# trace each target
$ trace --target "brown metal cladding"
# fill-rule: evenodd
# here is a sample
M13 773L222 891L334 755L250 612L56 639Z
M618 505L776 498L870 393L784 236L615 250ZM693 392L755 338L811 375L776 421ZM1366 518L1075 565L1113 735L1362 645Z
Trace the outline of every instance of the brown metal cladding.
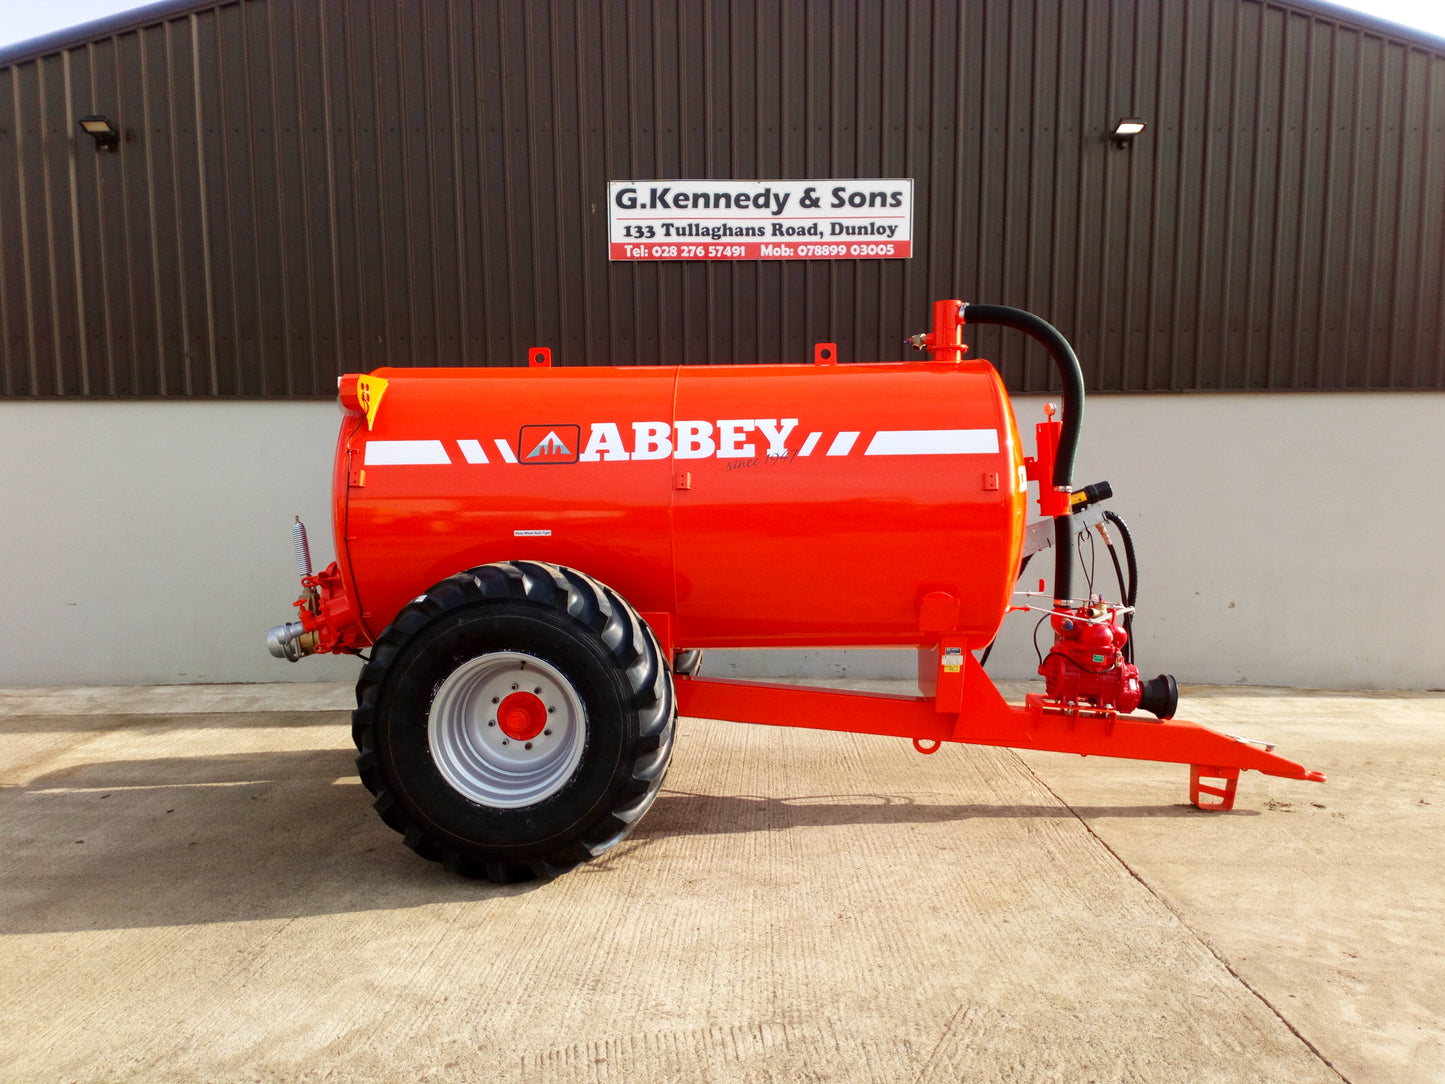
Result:
M809 361L814 341L837 341L843 361L901 357L938 296L1013 305L1044 315L1076 344L1092 390L1445 388L1445 42L1301 0L621 0L588 3L500 0L233 0L162 5L0 52L0 391L6 397L329 397L337 374L389 365L521 365L529 345L550 345L559 364ZM605 185L611 179L913 177L915 254L909 261L609 263ZM1011 334L980 327L971 338L1018 392L1050 388L1045 356ZM99 152L75 121L96 111L123 129L119 153ZM1129 149L1113 148L1107 134L1126 115L1149 123Z

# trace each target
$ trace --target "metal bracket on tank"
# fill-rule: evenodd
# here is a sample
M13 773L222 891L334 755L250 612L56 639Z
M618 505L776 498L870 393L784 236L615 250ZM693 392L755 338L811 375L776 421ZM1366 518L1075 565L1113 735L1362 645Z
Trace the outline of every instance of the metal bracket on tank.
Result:
M1022 550L1020 555L1021 559L1055 545L1055 524L1053 519L1043 519L1029 524L1025 530ZM1087 531L1104 521L1104 511L1096 506L1090 506L1072 515L1078 534Z

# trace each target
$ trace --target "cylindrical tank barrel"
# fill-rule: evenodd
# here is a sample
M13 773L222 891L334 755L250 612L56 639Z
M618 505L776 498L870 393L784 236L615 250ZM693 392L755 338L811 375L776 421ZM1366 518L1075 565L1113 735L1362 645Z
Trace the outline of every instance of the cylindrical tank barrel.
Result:
M956 632L982 642L992 637L1006 609L1017 572L1025 517L1024 465L1011 405L994 369L984 361L944 363L495 369L382 369L367 378L366 414L349 413L338 444L334 517L338 559L369 636L374 639L408 601L444 577L490 561L531 559L573 567L610 585L642 613L669 613L678 647L905 645L923 642L919 615L924 596L942 594L958 600Z

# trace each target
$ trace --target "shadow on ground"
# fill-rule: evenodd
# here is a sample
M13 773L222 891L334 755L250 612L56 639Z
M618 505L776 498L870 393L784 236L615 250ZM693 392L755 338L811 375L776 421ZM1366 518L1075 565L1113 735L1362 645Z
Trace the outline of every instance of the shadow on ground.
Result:
M496 898L537 890L545 885L500 886L460 878L412 854L370 809L370 797L357 779L350 747L107 760L77 764L39 775L22 786L0 787L0 823L7 869L0 887L0 934L182 925L393 909ZM685 836L797 830L857 824L930 824L974 819L1073 818L1064 805L995 805L925 801L898 794L714 795L665 790L632 838L638 844ZM1200 817L1190 806L1121 806L1077 810L1085 817Z
M815 795L783 797L706 795L664 790L631 838L644 839L673 834L722 834L829 826L898 823L935 823L985 818L1001 819L1126 817L1130 818L1214 816L1190 805L1089 807L1073 810L1063 805L1000 805L921 802L909 796L872 794ZM1255 811L1237 810L1232 815L1257 816Z
M353 749L335 748L99 761L44 773L23 786L0 787L0 830L4 855L0 891L0 934L199 924L414 907L508 896L534 890L536 885L502 886L459 878L414 855L370 808L370 796L356 778Z
M114 730L148 730L160 733L176 730L286 728L350 726L351 712L333 711L283 711L204 713L86 714L13 715L0 717L0 731L20 733L102 733Z

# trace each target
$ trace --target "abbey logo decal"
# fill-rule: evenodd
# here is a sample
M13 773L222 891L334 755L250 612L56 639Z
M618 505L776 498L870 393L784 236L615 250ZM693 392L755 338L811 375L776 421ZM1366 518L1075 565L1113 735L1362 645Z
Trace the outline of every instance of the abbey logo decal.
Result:
M526 425L521 428L518 444L519 452L519 462L526 465L575 463L578 459L580 444L580 426L575 425Z
M585 440L580 424L534 424L521 427L515 446L509 438L475 434L452 442L467 465L512 464L530 465L669 460L795 460L836 458L999 455L1006 445L998 429L815 430L800 425L799 418L745 418L712 420L595 421L588 424ZM457 462L444 439L368 440L364 460L365 466L449 465ZM1019 477L1021 492L1027 479Z

